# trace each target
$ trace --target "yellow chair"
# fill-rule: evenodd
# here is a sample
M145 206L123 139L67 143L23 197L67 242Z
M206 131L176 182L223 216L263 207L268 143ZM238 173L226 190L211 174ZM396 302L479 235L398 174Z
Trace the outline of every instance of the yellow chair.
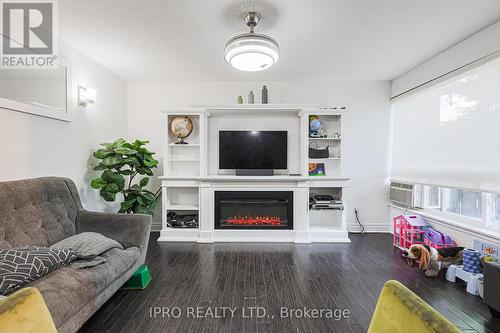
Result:
M38 289L29 287L19 290L6 298L0 300L0 333L10 333L14 332L19 333L57 333L57 332L50 313L45 303L43 298Z
M368 331L368 333L462 333L459 329L447 319L431 307L415 294L399 282L394 280L390 280L385 283L378 300Z

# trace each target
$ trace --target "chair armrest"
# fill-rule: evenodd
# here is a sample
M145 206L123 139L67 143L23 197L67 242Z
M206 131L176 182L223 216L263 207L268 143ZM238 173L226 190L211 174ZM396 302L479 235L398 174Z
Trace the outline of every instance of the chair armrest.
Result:
M368 329L368 333L391 332L408 332L431 333L458 333L463 332L455 326L455 325L425 302L410 290L399 282L394 280L390 280L385 283L380 295Z
M29 287L15 292L6 298L0 300L0 332L17 332L21 333L38 332L57 333L57 331L49 311L39 290L35 288Z
M151 223L151 216L142 214L125 214L107 213L93 212L82 210L78 213L76 220L76 233L89 232L96 232L113 239L117 241L125 248L134 246L138 247L142 250L147 248Z

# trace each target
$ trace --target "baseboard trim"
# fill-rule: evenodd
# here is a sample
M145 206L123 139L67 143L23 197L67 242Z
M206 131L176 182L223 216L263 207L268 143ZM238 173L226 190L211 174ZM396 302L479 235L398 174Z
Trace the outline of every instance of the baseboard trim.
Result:
M162 225L160 221L160 223L156 223L154 221L151 225L151 232L160 232L162 228Z
M367 233L390 233L391 231L392 226L389 224L366 224L364 225L365 229L364 232ZM348 224L347 228L349 232L354 233L360 232L361 228L359 224Z

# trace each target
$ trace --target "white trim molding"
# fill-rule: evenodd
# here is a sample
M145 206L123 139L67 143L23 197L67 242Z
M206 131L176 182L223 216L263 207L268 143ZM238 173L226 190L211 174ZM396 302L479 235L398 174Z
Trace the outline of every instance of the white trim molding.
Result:
M364 224L364 228L365 228L363 233L391 233L391 229L392 229L391 225L387 223L379 223L375 224ZM361 227L359 224L355 223L348 223L347 228L349 233L358 233L361 231Z

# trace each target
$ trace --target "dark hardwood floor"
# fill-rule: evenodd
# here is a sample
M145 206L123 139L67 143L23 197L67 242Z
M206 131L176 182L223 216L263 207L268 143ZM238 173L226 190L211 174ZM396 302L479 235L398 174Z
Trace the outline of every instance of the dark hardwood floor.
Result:
M228 243L206 244L182 243L157 243L158 234L153 233L151 239L147 261L153 276L150 285L143 291L119 291L87 322L80 332L276 332L366 332L380 291L385 281L395 279L406 285L465 332L500 332L500 321L492 318L487 308L478 297L466 293L463 284L446 282L443 276L436 278L428 278L414 267L409 267L391 245L391 236L386 234L350 235L352 244L310 244ZM280 313L282 307L289 309L338 309L333 318L281 318ZM218 308L219 312L211 314L222 316L222 307L236 308L233 319L228 308L224 318L192 318L198 306L201 316L209 315L208 309ZM267 314L262 318L250 314L250 307L262 307ZM350 310L350 316L335 320L339 310ZM164 312L155 316L155 307Z

